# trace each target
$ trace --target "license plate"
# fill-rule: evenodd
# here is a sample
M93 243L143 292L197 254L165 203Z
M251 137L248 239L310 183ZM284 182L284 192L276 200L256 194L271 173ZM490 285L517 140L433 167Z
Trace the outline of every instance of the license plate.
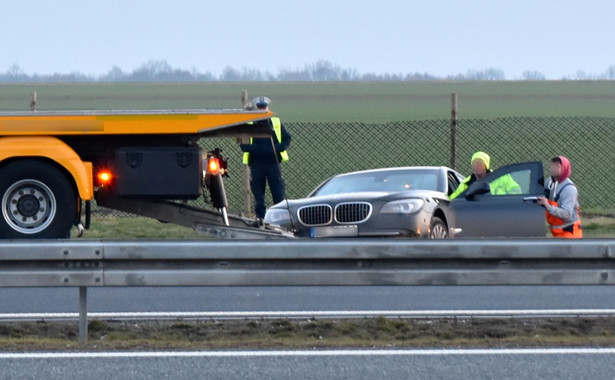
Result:
M358 226L335 226L333 227L312 227L310 230L310 237L313 238L342 237L354 237L358 236Z

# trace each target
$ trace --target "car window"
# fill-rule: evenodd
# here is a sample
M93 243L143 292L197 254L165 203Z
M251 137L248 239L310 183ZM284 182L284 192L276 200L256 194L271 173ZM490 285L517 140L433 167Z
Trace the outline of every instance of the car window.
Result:
M399 192L411 190L424 190L441 191L439 181L439 176L437 171L418 170L392 170L386 171L360 173L335 177L330 180L314 192L311 196L319 196L343 193L364 192Z
M459 185L459 180L455 174L453 172L449 171L447 175L448 189L447 193L449 196L453 194L455 192Z
M489 184L491 189L491 195L501 196L502 195L509 195L530 194L531 169L521 169L519 170L510 172L489 180Z

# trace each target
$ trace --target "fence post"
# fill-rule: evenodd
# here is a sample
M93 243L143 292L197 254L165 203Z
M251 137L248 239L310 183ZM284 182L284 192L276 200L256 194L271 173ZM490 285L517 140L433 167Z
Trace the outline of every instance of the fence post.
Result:
M452 169L456 169L456 147L457 141L456 143L457 124L458 120L457 111L457 94L452 92L451 101L452 106L451 111L450 137L451 142L450 157L450 165Z
M252 215L251 197L250 178L250 167L247 165L243 165L243 190L244 204L243 209L245 217L251 217ZM242 90L241 99L241 105L244 110L249 106L248 94L248 90ZM247 142L239 141L239 143L249 143Z
M32 92L31 94L30 109L32 111L36 111L37 103L37 94L36 92Z

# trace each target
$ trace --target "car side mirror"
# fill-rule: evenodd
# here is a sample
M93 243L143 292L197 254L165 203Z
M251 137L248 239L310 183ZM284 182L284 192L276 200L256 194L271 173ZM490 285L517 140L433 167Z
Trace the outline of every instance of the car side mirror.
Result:
M478 182L476 182L471 185L468 190L466 194L466 199L470 200L474 200L477 195L479 195L486 194L491 192L491 189L489 183L482 181Z

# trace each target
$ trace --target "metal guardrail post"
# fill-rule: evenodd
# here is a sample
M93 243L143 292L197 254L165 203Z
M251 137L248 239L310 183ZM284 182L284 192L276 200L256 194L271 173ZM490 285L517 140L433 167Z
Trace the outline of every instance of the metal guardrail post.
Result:
M79 289L79 343L83 344L87 343L88 335L88 321L87 314L88 310L87 305L87 287L81 286Z

